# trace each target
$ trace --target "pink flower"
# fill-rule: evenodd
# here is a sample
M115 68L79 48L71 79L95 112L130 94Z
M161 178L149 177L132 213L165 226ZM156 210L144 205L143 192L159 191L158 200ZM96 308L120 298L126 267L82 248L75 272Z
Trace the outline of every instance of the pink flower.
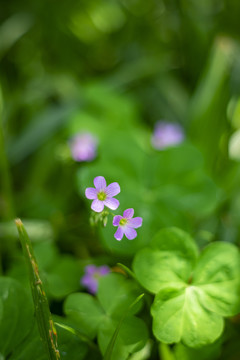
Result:
M130 208L131 209L127 209L123 212L123 216L119 215L114 216L113 223L114 226L118 226L118 228L114 235L114 236L119 242L123 237L124 234L129 240L136 238L137 234L135 228L138 228L142 226L142 219L141 217L137 217L133 218L134 213L134 209Z
M85 191L85 196L89 199L93 200L92 204L91 205L91 209L95 211L96 212L102 212L104 208L104 206L106 206L112 210L116 210L117 209L119 205L119 201L118 200L114 198L120 191L120 187L118 183L116 182L112 183L107 186L105 178L102 176L98 176L94 178L94 184L95 188L87 188Z
M85 267L85 273L83 277L81 279L81 284L87 288L90 293L94 294L97 292L98 288L98 284L99 278L106 275L110 272L110 268L106 265L100 266L101 267L97 267L94 265L89 265Z
M153 135L151 140L152 144L155 149L160 150L167 148L167 147L176 145L182 142L183 142L185 136L182 128L179 124L163 121L158 121L156 124Z
M80 162L85 161L92 161L94 158L95 160L97 147L98 142L96 137L89 133L82 133L75 135L70 141L70 147L73 159L76 161Z

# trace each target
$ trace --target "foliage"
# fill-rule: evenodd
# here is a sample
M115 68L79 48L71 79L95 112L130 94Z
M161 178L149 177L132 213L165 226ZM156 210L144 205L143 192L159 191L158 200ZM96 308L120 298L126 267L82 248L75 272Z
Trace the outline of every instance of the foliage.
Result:
M56 332L60 358L65 359L160 360L222 360L239 358L240 268L239 254L240 234L240 104L239 21L240 3L235 0L180 0L117 0L107 1L85 0L68 2L13 0L1 4L0 21L0 295L0 360L47 360L48 356L39 332L39 323L52 319L50 331ZM106 206L103 212L90 211L91 203L84 193L98 176L105 177L107 184L119 184L120 193L111 196L102 189L104 197L115 198L115 211ZM103 268L107 264L110 274L91 273L97 285L90 295L82 279L87 269ZM14 219L22 219L30 239L22 254ZM114 237L117 227L137 229L137 238L122 236ZM181 134L180 140L174 143L172 130L174 126ZM126 209L134 209L134 217L121 217ZM28 267L36 272L29 283ZM155 140L165 126L168 130Z

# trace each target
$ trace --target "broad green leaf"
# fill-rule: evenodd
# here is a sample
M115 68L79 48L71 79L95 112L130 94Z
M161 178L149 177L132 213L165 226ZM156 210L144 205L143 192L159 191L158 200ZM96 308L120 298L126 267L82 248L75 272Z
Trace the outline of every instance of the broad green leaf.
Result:
M94 338L97 334L102 354L104 354L110 341L112 340L113 334L118 335L114 337L114 353L118 354L116 359L126 359L129 354L136 348L141 348L145 343L145 334L147 334L146 326L142 320L132 316L135 313L141 308L141 298L139 298L140 290L134 281L126 278L120 274L111 273L99 279L99 286L97 294L97 299L90 295L83 293L78 293L69 295L64 304L64 311L68 318L77 330L81 331L89 337ZM133 323L138 326L138 330L135 329L135 335L129 335L133 330ZM115 360L114 354L112 358Z
M64 304L64 310L65 314L69 317L69 319L73 320L76 325L78 325L78 328L91 338L93 338L96 336L98 328L103 319L104 315L103 311L100 306L96 299L92 296L88 294L82 293L75 293L68 296Z
M202 304L208 309L224 316L231 316L237 314L240 309L240 259L238 249L230 243L216 242L206 247L202 253L194 270L193 277L193 285L196 285L198 289L198 293L201 299Z
M148 290L153 293L158 293L163 288L170 285L179 288L185 287L190 277L197 255L197 249L195 243L189 235L181 230L176 228L170 228L166 229L163 229L157 233L151 242L151 248L145 248L138 252L134 259L133 266L138 281Z
M134 316L127 316L123 322L120 329L114 346L112 355L111 360L123 360L127 359L130 354L141 349L146 343L148 336L147 328L144 322L140 319ZM104 354L118 324L117 320L113 320L109 318L105 318L100 327L98 333L98 341L102 354Z
M176 287L181 288L185 287L189 276L190 276L189 264L186 260L168 252L161 252L150 248L146 248L139 251L134 259L133 266L134 271L138 280L141 285L149 291L156 294L163 288L170 284Z
M111 360L114 347L122 325L124 321L129 314L131 310L141 299L144 295L144 294L139 295L134 301L125 312L119 321L117 326L108 344L106 351L104 355L104 360Z
M223 320L221 316L210 311L202 306L200 297L194 286L190 286L182 290L175 289L170 287L163 290L156 296L151 311L153 318L153 331L155 336L161 341L167 343L172 343L181 341L186 345L190 347L198 347L206 345L213 342L221 335L223 328Z
M172 228L163 229L158 232L154 237L151 242L151 247L163 251L169 251L187 259L194 264L197 258L198 252L197 246L189 234L185 232L180 229L172 227Z
M86 355L88 350L88 346L86 342L83 341L84 336L83 335L81 339L76 333L78 333L77 330L74 334L74 331L71 332L67 330L64 326L65 323L67 323L67 320L58 316L54 316L54 319L58 333L58 340L59 348L61 359L72 360L80 360L84 359ZM61 322L62 326L59 326L59 322Z
M39 332L36 321L33 327L28 335L20 345L14 348L9 359L10 360L25 360L29 359L40 360L48 360L48 357L44 349L42 342L40 338Z
M196 261L197 249L190 237L175 229L162 229L151 242L152 248L141 249L134 258L133 267L137 280L150 292L157 294L152 307L153 323L153 331L156 337L161 341L168 343L183 341L188 347L197 347L211 344L220 336L223 328L223 316L231 316L238 313L240 308L239 292L240 270L240 259L237 247L228 243L217 242L207 246Z
M49 271L47 275L47 281L49 293L52 297L59 299L63 298L67 295L78 290L79 286L79 281L81 272L79 267L76 261L72 256L61 256L59 256L58 261L54 265Z
M0 277L0 354L5 357L6 357L25 339L29 332L33 323L33 308L31 299L29 295L25 290L20 283L13 279L6 277Z
M89 338L85 335L83 334L74 327L73 326L69 326L69 319L61 318L58 319L56 315L55 317L55 321L62 321L60 322L55 322L56 326L62 329L78 338L81 342L86 344L90 346L89 347L93 348L93 349L98 351L98 349L95 343Z
M129 307L140 294L141 293L140 289L136 283L130 279L126 279L123 275L119 274L113 274L113 273L103 277L99 281L99 288L97 293L97 297L104 310L107 315L115 318L119 318L127 311ZM137 313L142 304L142 300L131 309L131 314Z

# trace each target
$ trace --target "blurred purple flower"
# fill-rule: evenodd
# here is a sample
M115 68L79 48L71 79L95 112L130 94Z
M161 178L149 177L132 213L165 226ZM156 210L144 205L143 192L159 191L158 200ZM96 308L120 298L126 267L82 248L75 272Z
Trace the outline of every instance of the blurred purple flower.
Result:
M98 288L98 284L99 278L106 275L110 272L110 268L106 265L105 265L98 267L94 265L89 265L85 267L85 273L81 279L81 284L87 288L90 293L94 294L97 292Z
M70 140L70 147L73 159L76 161L80 162L85 161L91 161L96 158L96 153L98 142L96 137L89 133L80 133L76 135Z
M102 212L104 208L104 206L106 206L112 210L116 210L117 209L119 205L119 201L112 197L117 195L120 191L120 187L118 183L116 182L112 183L107 186L105 178L102 176L98 176L94 178L94 184L95 188L87 188L85 191L85 196L89 199L93 200L92 204L91 205L91 209L95 211L96 212Z
M179 124L163 121L158 121L155 126L151 141L152 141L152 144L155 149L160 150L167 148L167 147L176 145L182 142L184 142L183 141L185 137L184 132L182 128Z
M131 209L127 209L123 212L123 216L119 215L114 216L113 221L113 225L118 227L117 231L115 232L114 236L119 242L123 237L124 234L129 240L136 238L137 234L135 228L138 228L142 226L142 219L141 217L137 217L133 218L134 212L134 208L129 208Z

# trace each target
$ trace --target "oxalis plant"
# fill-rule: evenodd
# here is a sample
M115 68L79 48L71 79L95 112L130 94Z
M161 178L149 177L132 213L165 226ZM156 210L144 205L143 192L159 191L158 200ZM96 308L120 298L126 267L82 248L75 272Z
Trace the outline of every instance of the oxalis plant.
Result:
M0 341L3 349L1 359L44 359L110 359L114 360L133 359L155 359L160 358L164 360L193 359L215 359L220 347L226 317L232 317L240 312L240 264L239 251L235 245L224 242L212 242L200 252L192 236L177 227L164 228L157 232L146 247L139 250L134 256L131 268L125 264L119 264L114 268L104 265L98 267L94 264L86 266L81 282L89 292L75 292L67 296L63 305L64 316L55 316L50 313L48 302L30 241L21 220L15 220L18 230L29 271L34 307L33 311L29 298L14 279L1 278L1 288L0 317L3 323L11 313L16 322L16 326L11 334L2 334ZM127 208L122 215L112 213L119 208L119 201L116 197L120 192L120 185L116 182L107 185L104 176L96 176L93 181L95 186L86 188L85 193L86 198L92 200L91 207L92 211L91 220L92 224L101 223L104 227L109 226L117 227L112 241L121 241L125 236L127 240L137 241L137 227L140 233L144 220L141 216L134 217L134 208ZM14 304L14 296L18 296L22 312ZM20 334L17 328L23 323ZM29 323L32 329L29 335ZM107 222L112 215L112 221Z

